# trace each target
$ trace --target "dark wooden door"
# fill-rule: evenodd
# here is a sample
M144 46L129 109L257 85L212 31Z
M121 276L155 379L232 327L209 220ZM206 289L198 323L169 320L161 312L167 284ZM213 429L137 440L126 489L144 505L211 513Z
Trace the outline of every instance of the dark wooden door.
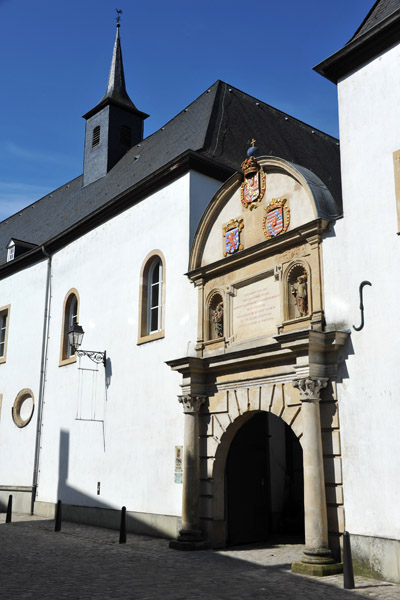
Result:
M268 430L268 421L266 413L258 413L243 425L234 437L228 455L226 468L228 543L232 545L256 542L265 540L268 536L269 530L269 498L270 494L269 487Z

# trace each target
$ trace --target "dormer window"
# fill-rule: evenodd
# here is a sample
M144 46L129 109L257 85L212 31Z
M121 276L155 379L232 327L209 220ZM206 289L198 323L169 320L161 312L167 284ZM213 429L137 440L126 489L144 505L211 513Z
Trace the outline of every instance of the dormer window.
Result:
M96 126L95 128L94 126L92 137L92 148L94 148L100 144L100 126Z
M36 244L34 244L20 240L15 239L11 239L7 245L7 262L9 262L20 256L22 254L36 247Z
M7 254L7 263L15 258L15 245L14 243L8 247Z

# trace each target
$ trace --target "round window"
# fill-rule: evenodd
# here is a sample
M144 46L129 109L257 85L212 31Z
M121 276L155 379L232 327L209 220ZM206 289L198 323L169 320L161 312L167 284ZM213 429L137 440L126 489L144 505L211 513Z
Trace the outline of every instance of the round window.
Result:
M18 394L15 400L12 410L12 415L14 422L17 426L21 428L27 425L30 421L32 417L34 410L34 399L32 391L29 389L22 389Z

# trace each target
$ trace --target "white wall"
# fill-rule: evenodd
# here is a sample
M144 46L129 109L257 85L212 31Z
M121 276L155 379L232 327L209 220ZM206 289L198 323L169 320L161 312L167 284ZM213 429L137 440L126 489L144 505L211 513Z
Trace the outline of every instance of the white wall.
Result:
M398 432L400 417L400 384L399 351L400 314L398 302L400 294L400 238L397 234L397 223L392 152L400 148L399 112L400 100L400 80L398 73L400 62L400 46L398 45L341 81L338 85L344 213L344 218L336 223L333 234L324 241L323 250L325 281L325 303L328 326L351 328L351 348L342 373L343 381L338 390L341 430L346 528L352 533L382 537L400 538L400 507L399 498L400 438ZM365 327L361 332L354 332L352 325L360 326L358 287L362 280L370 280L372 287L364 287Z
M213 197L222 184L218 181L207 176L196 172L191 172L190 177L190 245L191 247L200 220L206 208Z
M183 410L177 399L180 389L180 377L166 365L165 361L182 357L193 351L197 333L197 292L184 274L188 271L190 225L189 194L194 188L197 202L208 204L215 187L208 178L194 177L187 174L73 243L56 254L53 259L52 308L47 379L45 394L44 417L38 500L53 502L59 497L68 503L119 508L124 505L131 511L180 515L182 486L174 483L174 445L183 445ZM146 256L155 249L161 250L165 258L166 299L165 310L165 338L138 345L139 285L141 268ZM80 323L86 331L82 348L90 350L106 350L112 366L112 373L107 393L104 384L104 368L100 364L98 373L79 371L79 362L59 367L59 357L63 301L70 288L76 288L80 296ZM95 390L99 416L104 411L104 423L76 419L82 412L82 402L86 403L83 412L88 413ZM94 365L84 358L80 366L93 369ZM101 495L96 494L97 482L101 482ZM82 379L83 375L85 388L82 395Z
M0 418L0 485L25 486L32 486L36 429L40 374L47 264L45 260L29 269L25 269L14 275L0 281L0 307L10 304L6 361L0 364L0 392L3 396ZM12 419L12 408L17 395L25 387L33 392L35 404L34 413L30 423L19 429Z

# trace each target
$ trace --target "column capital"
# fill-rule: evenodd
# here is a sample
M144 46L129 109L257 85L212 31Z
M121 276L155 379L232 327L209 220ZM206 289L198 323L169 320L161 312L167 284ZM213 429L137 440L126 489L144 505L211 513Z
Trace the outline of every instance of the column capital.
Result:
M178 396L178 401L183 405L183 409L185 414L194 414L200 412L201 405L205 403L207 399L207 395L197 395L187 394L185 395Z
M320 400L320 391L327 386L328 379L324 378L304 378L304 379L293 380L293 386L299 389L300 393L300 397L301 401L305 401Z

